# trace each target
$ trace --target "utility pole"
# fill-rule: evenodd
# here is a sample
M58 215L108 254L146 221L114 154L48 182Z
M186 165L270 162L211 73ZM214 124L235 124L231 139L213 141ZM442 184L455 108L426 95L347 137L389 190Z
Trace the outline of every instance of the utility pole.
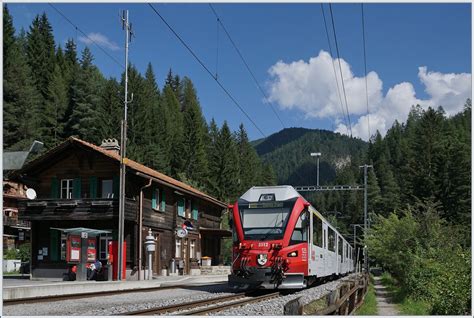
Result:
M315 153L313 153L309 154L313 157L316 156L317 158L317 185L316 185L319 189L319 164L321 153L319 152Z
M351 224L349 225L353 227L354 243L354 252L357 253L358 253L356 246L357 246L356 227L361 227L359 228L363 229L362 225L364 224ZM357 265L357 262L356 263Z
M132 101L128 100L128 51L130 39L133 34L132 31L132 26L128 19L128 10L124 10L121 17L122 23L122 29L125 30L125 82L124 105L124 117L121 123L121 135L120 158L120 184L119 207L118 243L118 253L117 257L118 265L118 275L117 277L119 281L123 279L122 275L123 267L123 257L124 259L123 251L124 229L125 201L125 188L126 168L125 164L126 156L127 130L127 104ZM133 93L132 95L132 99L133 101Z
M366 238L367 228L367 169L373 165L368 165L366 164L362 166L359 166L359 168L364 168L364 239ZM367 251L364 245L364 251L365 249L364 256L364 267L366 271L367 273L368 271L368 260Z

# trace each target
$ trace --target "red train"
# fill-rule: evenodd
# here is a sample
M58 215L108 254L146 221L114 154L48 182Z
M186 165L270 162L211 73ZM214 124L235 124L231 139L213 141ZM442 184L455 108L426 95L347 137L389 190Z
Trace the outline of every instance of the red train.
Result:
M317 210L313 207L291 186L271 186L267 187L253 187L240 197L236 203L231 207L232 211L230 223L233 234L233 253L232 272L229 276L229 286L237 288L296 289L311 285L320 279L335 276L341 276L353 271L354 267L352 248L336 229L327 222Z

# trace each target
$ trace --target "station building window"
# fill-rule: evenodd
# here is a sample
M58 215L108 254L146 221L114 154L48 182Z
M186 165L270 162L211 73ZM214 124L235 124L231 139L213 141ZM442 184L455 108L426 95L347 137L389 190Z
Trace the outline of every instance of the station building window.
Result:
M182 250L181 248L182 240L180 239L176 239L175 257L177 258L181 258L181 250Z
M113 190L113 180L111 179L105 179L107 180L102 180L101 185L101 197L104 198L113 198L114 195Z
M160 212L165 212L166 205L166 201L165 192L164 190L158 188L154 188L152 191L152 199L151 204L153 209Z
M192 239L190 243L190 258L196 258L196 240L194 239Z
M72 198L73 190L73 179L62 179L61 182L61 198L64 199L70 199Z
M102 260L106 260L108 257L108 247L109 241L113 240L112 239L112 235L111 237L110 234L104 233L99 235L99 259Z

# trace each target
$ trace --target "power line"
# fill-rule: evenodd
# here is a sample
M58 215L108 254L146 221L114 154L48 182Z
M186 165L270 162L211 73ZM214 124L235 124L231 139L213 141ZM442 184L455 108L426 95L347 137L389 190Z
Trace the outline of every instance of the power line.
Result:
M216 26L216 72L215 77L217 80L218 76L218 66L219 48L219 20L217 17Z
M235 43L227 30L224 25L222 21L215 10L213 6L209 2L209 6L214 14L218 22L222 27L222 28L242 61L246 67L247 70L250 74L255 83L265 99L269 104L273 112L280 122L285 129L286 127L285 125L276 111L272 102L271 102L266 94L260 85L251 69Z
M254 126L272 147L277 148L267 137L252 119L240 105L237 101L223 85L212 73L209 69L199 58L189 46L179 35L164 18L153 6L152 4L148 3L149 6L168 28L178 39L181 43L191 54L196 60L215 81L232 101L247 118ZM301 180L305 180L304 179L296 170L296 174Z
M194 52L189 46L179 35L164 18L153 6L151 3L147 3L155 13L169 29L178 39L181 43L191 54L197 61L215 81L232 101L240 110L254 126L261 134L263 137L268 138L263 132L237 101L230 93L222 84L212 73L209 69Z
M339 67L341 78L342 83L343 91L348 117L350 131L351 137L352 139L352 130L348 106L347 99L342 71L338 46L334 20L333 16L332 7L331 3L329 3L331 18L333 31L335 42L336 50L338 58Z
M365 28L364 10L363 3L361 3L362 26L363 43L364 55L364 59L365 79L365 90L366 94L367 112L368 133L368 137L370 140L371 135L370 126L370 122L369 115L370 117L369 109L368 94L367 73L366 52Z
M70 24L76 29L76 43L77 41L77 30L81 33L92 42L105 54L110 58L117 64L123 68L124 70L125 68L122 63L121 63L115 58L107 52L104 48L91 38L76 25L64 14L52 4L48 3L49 7L50 6L60 15Z
M340 92L340 89L338 81L335 67L335 63L333 57L332 45L331 44L329 34L327 27L327 24L324 11L323 5L321 2L321 9L323 17L326 34L331 57L332 64L333 68L334 76L337 88L337 93L339 98L342 114L343 119L345 122L347 132L349 133L348 123L344 112L344 108Z

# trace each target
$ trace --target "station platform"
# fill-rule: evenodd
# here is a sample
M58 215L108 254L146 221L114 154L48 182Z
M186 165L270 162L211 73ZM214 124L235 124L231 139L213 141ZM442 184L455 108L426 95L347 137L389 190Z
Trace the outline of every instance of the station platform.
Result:
M28 299L42 297L79 294L99 292L109 292L130 290L136 291L142 289L147 289L161 287L184 286L196 286L210 284L227 283L227 275L201 275L197 276L155 276L153 280L131 281L86 281L80 282L76 281L42 280L12 279L3 279L3 300Z

